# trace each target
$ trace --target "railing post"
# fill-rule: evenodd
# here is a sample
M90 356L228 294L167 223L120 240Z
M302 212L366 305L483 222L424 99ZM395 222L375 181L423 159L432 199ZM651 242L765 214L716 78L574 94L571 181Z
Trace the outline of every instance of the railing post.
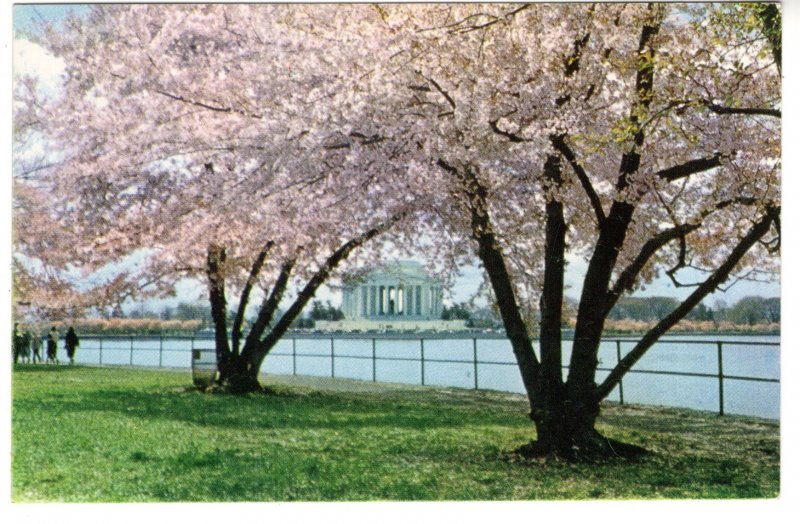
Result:
M195 344L195 336L194 334L190 340L190 354L191 356L190 365L193 365L194 356Z
M330 345L331 357L331 378L335 378L335 362L334 343L334 339L335 338L331 337Z
M297 361L296 342L296 337L292 337L292 363L293 375L297 375L296 359Z
M163 335L159 335L159 368L164 367L162 366L163 360Z
M723 361L722 341L717 341L717 349L718 371L719 397L719 415L722 416L724 415L724 384Z
M477 337L473 339L473 362L474 384L474 389L478 390L478 369L477 346Z
M421 385L425 386L425 362L424 343L424 339L420 338L421 370Z
M133 366L133 355L134 337L132 336L130 336L130 363L129 361L130 366Z
M99 365L102 365L103 361L102 357L103 353L103 341L102 337L100 338L99 339Z
M618 385L619 395L619 399L620 405L624 405L624 401L623 382L621 377ZM621 341L616 339L616 343L617 363L619 364L621 360Z
M376 383L376 339L374 336L372 339L372 381Z

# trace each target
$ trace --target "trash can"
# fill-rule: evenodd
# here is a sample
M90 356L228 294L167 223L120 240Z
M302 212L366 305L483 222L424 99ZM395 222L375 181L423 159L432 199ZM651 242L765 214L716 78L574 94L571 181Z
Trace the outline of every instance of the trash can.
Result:
M192 349L192 377L194 385L202 389L208 388L216 381L217 373L216 351L212 348L206 348L202 349Z

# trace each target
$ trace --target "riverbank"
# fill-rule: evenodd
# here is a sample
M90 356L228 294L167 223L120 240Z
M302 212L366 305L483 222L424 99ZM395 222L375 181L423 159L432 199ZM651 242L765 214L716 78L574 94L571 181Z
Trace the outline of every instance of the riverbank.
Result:
M524 396L506 393L384 384L317 377L268 376L274 394L239 397L199 393L188 387L191 378L185 372L64 366L18 366L13 373L12 456L12 499L17 502L62 501L66 502L364 500L471 500L772 498L779 492L779 427L776 422L742 417L724 417L686 410L608 404L603 408L599 428L607 436L647 447L652 453L638 462L613 461L605 464L525 463L510 452L533 437Z
M697 321L684 320L669 330L666 336L709 336L714 335L737 336L759 335L766 336L780 336L780 323L744 325L727 322ZM611 320L605 322L604 336L640 336L644 334L655 325L657 321Z

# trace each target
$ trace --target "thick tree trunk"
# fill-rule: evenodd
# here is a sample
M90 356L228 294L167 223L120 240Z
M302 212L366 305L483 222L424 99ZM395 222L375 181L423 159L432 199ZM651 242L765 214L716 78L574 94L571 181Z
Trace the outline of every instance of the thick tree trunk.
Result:
M599 402L594 395L594 386L580 390L581 396L568 396L561 374L561 306L563 299L563 281L566 226L563 216L563 206L554 198L547 205L545 293L542 298L542 318L540 340L543 361L538 361L519 310L511 279L506 267L504 255L494 234L486 199L487 193L474 172L467 169L460 170L441 160L438 165L460 179L463 184L471 214L473 236L478 245L478 255L490 280L507 334L512 346L531 407L530 417L535 425L537 439L519 449L524 456L559 457L572 460L613 456L633 456L643 451L638 447L614 442L600 435L594 428L599 410ZM550 159L546 168L549 177L557 179L559 169L557 159Z
M506 267L504 255L494 232L487 203L487 191L471 168L460 170L441 159L437 162L441 168L455 176L463 185L471 215L471 223L472 235L478 246L477 253L489 278L504 327L512 348L531 407L534 408L540 370L540 364L533 350L532 342L522 318L513 287L513 283Z
M230 355L224 365L221 363L219 367L220 371L219 382L222 387L228 392L236 394L240 394L263 391L263 389L257 377L258 372L257 368L253 373L254 365L241 355Z
M591 405L589 401L578 406L569 399L563 398L560 404L552 402L553 410L548 412L548 416L542 417L534 421L537 439L519 448L518 452L526 458L560 458L570 460L601 460L614 457L625 458L633 458L646 453L645 449L638 446L609 439L598 432L595 428L598 410L587 410L580 406Z
M227 336L227 325L226 312L227 306L225 294L225 273L226 251L224 247L217 245L212 245L208 248L207 261L207 272L209 295L209 300L211 308L211 315L215 330L215 342L218 362L222 362L230 351Z
M562 375L562 340L561 331L567 226L564 217L563 203L552 197L546 204L545 255L543 290L540 301L540 331L539 338L541 363L530 415L537 429L538 446L547 454L554 452L559 455L563 454L565 420L564 403L566 391ZM560 162L557 156L549 156L545 164L544 175L558 187L562 182Z
M228 340L227 317L227 304L225 292L225 265L227 256L224 246L212 245L208 249L206 268L212 319L214 325L218 375L218 384L227 390L236 393L243 393L262 390L257 378L250 372L251 365L247 358L231 350Z
M578 311L574 340L567 383L567 426L572 434L587 440L588 451L592 450L597 441L591 436L597 433L593 428L599 411L599 399L595 393L596 388L595 377L598 364L597 354L608 311L606 306L609 300L611 279L619 254L623 247L636 207L636 202L623 199L614 201L606 218L602 220L597 241L585 275ZM639 45L639 60L636 74L635 109L631 111L629 118L635 129L639 125L640 113L647 111L652 101L654 81L653 48L655 37L659 31L663 9L652 5L653 19L642 27ZM630 187L630 177L639 171L641 160L640 150L645 140L644 128L640 127L633 134L629 150L622 155L616 187L617 193L622 196Z

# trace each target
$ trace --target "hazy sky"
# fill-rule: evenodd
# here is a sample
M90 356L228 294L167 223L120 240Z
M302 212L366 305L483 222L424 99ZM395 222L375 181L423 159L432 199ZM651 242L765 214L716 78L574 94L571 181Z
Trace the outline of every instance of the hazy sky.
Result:
M14 36L13 45L13 67L15 73L38 74L47 80L47 88L55 90L57 85L59 70L63 66L61 62L48 55L38 46L24 39L23 33L34 29L36 21L40 18L53 21L62 20L70 10L79 13L86 11L87 7L79 5L43 5L16 5L13 9ZM705 302L710 305L720 299L730 304L747 295L780 296L780 285L777 281L766 283L741 281L725 292L719 292L707 298ZM453 299L458 302L468 299L477 288L481 280L481 270L476 267L463 268L463 275L456 280L456 284L452 290ZM676 288L668 278L660 278L636 295L660 295L681 298L689 294L693 288ZM572 297L579 296L581 285L582 270L585 269L585 262L572 257L566 277L567 294ZM181 299L194 299L198 295L203 293L202 286L188 285L182 288L183 294L170 302L174 304ZM339 303L339 294L328 289L323 289L317 294L320 299ZM687 281L693 277L687 270L684 277ZM699 273L694 280L700 279Z

